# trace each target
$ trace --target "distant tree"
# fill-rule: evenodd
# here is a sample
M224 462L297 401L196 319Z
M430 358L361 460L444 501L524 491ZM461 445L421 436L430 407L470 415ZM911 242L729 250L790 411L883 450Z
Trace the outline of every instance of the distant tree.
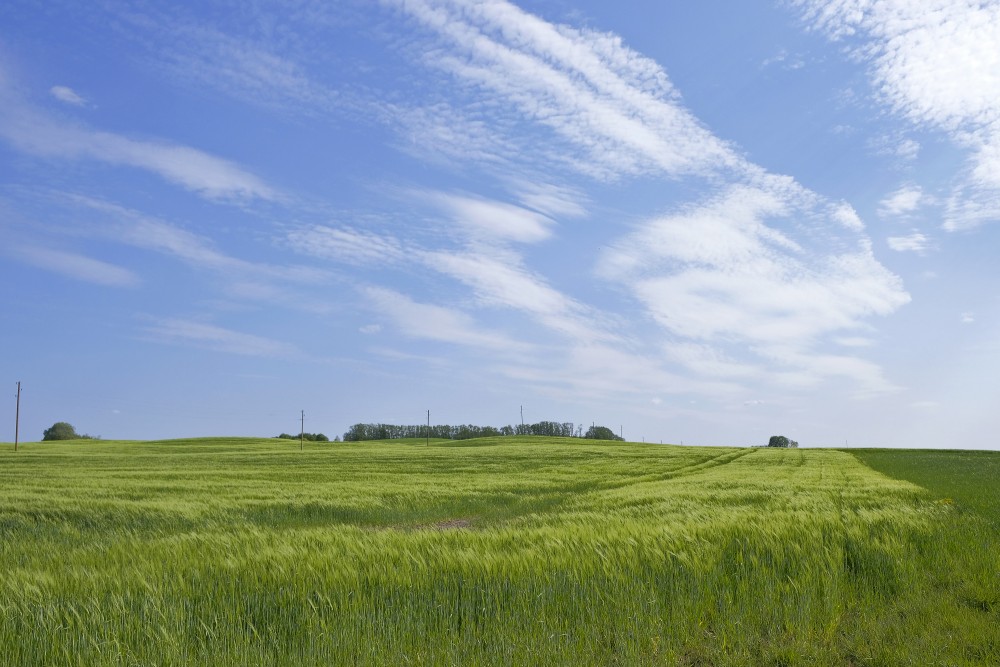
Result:
M67 440L76 439L96 439L89 435L76 433L75 428L70 424L66 422L57 422L49 428L43 431L43 441Z
M329 438L325 435L321 433L311 434L313 433L301 433L301 439L307 441L328 442ZM285 433L281 433L278 437L279 439L298 440L300 439L300 435L292 435Z
M799 443L784 436L771 436L768 443L767 447L784 448L797 448Z
M605 440L618 441L623 441L623 439L614 433L612 429L604 426L592 426L587 431L584 436L585 439Z

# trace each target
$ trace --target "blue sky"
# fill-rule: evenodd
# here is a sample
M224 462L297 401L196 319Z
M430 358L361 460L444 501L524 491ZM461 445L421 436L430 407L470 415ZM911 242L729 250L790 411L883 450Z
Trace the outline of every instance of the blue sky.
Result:
M35 439L56 420L108 439L294 433L304 409L307 431L340 434L353 422L422 423L429 408L434 423L507 424L543 420L606 424L633 440L714 445L760 444L781 433L808 445L995 448L1000 425L1000 320L995 253L1000 237L1000 2L861 0L699 3L427 0L168 3L13 2L0 7L0 364L10 389L9 440L13 436L15 381L23 382L21 439Z

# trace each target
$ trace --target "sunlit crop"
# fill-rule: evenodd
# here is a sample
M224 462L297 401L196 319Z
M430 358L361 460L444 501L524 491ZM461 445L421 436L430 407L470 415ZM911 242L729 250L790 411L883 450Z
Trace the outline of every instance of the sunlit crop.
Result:
M434 665L915 664L991 664L982 656L997 646L996 607L968 611L984 621L947 645L930 632L935 616L963 607L959 595L928 576L929 562L948 565L947 548L939 546L940 526L960 519L960 510L918 486L877 473L847 452L824 450L707 449L536 438L463 441L330 444L233 439L130 443L107 442L32 444L0 456L0 663L23 665ZM982 559L973 546L959 544L969 558Z

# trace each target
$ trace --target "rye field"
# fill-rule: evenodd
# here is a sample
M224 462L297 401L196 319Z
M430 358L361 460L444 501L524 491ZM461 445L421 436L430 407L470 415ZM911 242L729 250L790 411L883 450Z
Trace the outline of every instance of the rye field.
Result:
M1000 453L699 448L538 438L350 443L321 443L217 438L155 442L84 441L0 446L0 665L995 665L1000 663Z

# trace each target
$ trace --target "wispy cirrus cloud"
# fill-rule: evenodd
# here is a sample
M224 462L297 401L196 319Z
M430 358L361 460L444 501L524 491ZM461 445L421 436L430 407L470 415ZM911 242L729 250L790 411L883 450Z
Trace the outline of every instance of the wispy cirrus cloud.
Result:
M913 252L920 255L925 254L930 247L931 241L926 235L914 229L912 233L906 236L895 236L887 238L887 244L893 250L899 252Z
M347 226L337 227L318 224L292 230L286 235L286 241L292 249L305 254L355 265L375 264L384 266L399 261L405 256L406 252L401 241L387 234L380 234Z
M511 204L485 198L436 192L426 192L418 195L443 212L469 236L490 241L532 243L544 240L551 236L554 222L551 218L531 210Z
M1000 33L1000 5L963 0L922 0L918 2L896 2L888 0L795 0L809 25L855 47L855 53L867 62L879 101L917 126L943 130L968 155L965 171L956 175L957 182L946 208L945 230L969 229L1000 218L1000 49L996 48L996 35Z
M159 33L162 39L158 46L156 56L160 65L175 78L192 82L254 105L263 106L298 115L318 116L344 105L344 97L342 93L323 84L308 72L302 64L289 56L275 51L273 45L267 41L223 32L209 25L169 21Z
M385 4L398 8L435 34L445 48L429 50L427 61L468 84L490 90L536 124L549 129L563 144L562 155L575 154L571 164L578 170L595 176L616 178L626 174L665 173L674 176L709 173L719 169L739 167L743 160L679 104L679 97L659 64L625 47L618 36L551 24L507 2L472 3L459 0L385 0Z
M890 387L871 363L839 357L840 368L818 352L831 337L867 327L867 317L889 314L910 300L899 280L874 259L869 242L863 238L837 252L800 244L768 224L786 217L807 215L782 194L747 186L735 186L720 197L680 213L652 220L604 253L599 270L608 279L625 284L661 327L682 342L688 367L695 362L707 369L727 368L730 373L748 373L755 365L784 366L811 382L824 377L849 375L869 390ZM735 343L742 345L756 360L743 367L719 363L721 346Z
M491 350L504 353L524 351L528 346L505 335L479 327L469 315L456 309L416 301L397 291L380 287L371 286L361 289L369 307L393 322L404 336Z
M901 217L915 212L923 205L929 202L930 198L925 195L919 186L911 185L906 185L881 200L878 209L879 215L886 217Z
M522 204L549 217L560 218L576 218L585 216L587 212L586 206L588 202L586 195L575 188L536 181L522 180L513 181L512 186Z
M530 142L538 128L547 131L545 146L573 159L575 170L602 180L647 174L670 178L700 178L721 192L679 214L647 220L602 256L597 275L624 287L682 350L702 349L705 355L666 354L671 360L708 377L725 367L735 376L750 377L756 367L778 367L768 376L788 378L787 384L811 384L819 378L851 376L868 390L890 388L876 366L859 358L818 354L837 335L868 327L869 317L889 314L910 300L899 280L876 261L862 221L850 204L828 201L786 177L774 175L744 159L733 146L713 135L684 105L660 65L625 47L617 36L548 23L503 0L472 2L461 0L386 0L426 29L434 46L424 60L474 91L490 91L489 103L473 106L486 118L509 118L512 111L536 130L514 135L514 142ZM520 285L527 275L535 289L546 284L504 256L504 271L473 249L430 253L439 268L471 288L481 303L517 308L545 323L533 302L560 316L546 325L572 333L586 318L572 299ZM730 364L719 345L735 342L744 349ZM485 216L475 216L491 228L504 229ZM542 226L534 226L536 240L543 241ZM835 359L844 359L843 371L835 369Z
M53 115L29 103L21 97L4 71L0 71L0 92L6 100L0 107L0 138L20 152L38 157L68 160L92 160L108 164L145 170L208 199L219 200L277 200L281 195L260 178L233 162L191 147L167 141L138 140L123 135L91 128L83 124Z
M87 100L72 89L66 86L57 85L50 88L49 92L51 96L61 102L75 106L83 107L87 105Z
M305 284L321 284L329 279L329 272L314 267L277 265L244 260L220 251L206 238L181 228L164 220L110 202L77 195L70 195L65 198L72 205L98 213L94 232L116 242L165 254L199 269L215 271L234 279L250 279Z
M77 280L110 287L137 287L141 282L140 278L132 271L110 263L94 259L81 254L34 246L21 246L7 250L6 254L13 259Z
M479 306L516 310L527 315L543 327L577 342L618 339L606 317L596 311L550 286L544 278L526 269L517 255L489 254L474 251L458 252L438 252L425 253L423 258L427 266L458 280L473 290Z
M154 319L144 330L145 335L158 342L173 344L193 345L216 351L254 357L291 357L299 354L295 346L277 340L224 328L213 324L183 319L169 318L165 319Z

